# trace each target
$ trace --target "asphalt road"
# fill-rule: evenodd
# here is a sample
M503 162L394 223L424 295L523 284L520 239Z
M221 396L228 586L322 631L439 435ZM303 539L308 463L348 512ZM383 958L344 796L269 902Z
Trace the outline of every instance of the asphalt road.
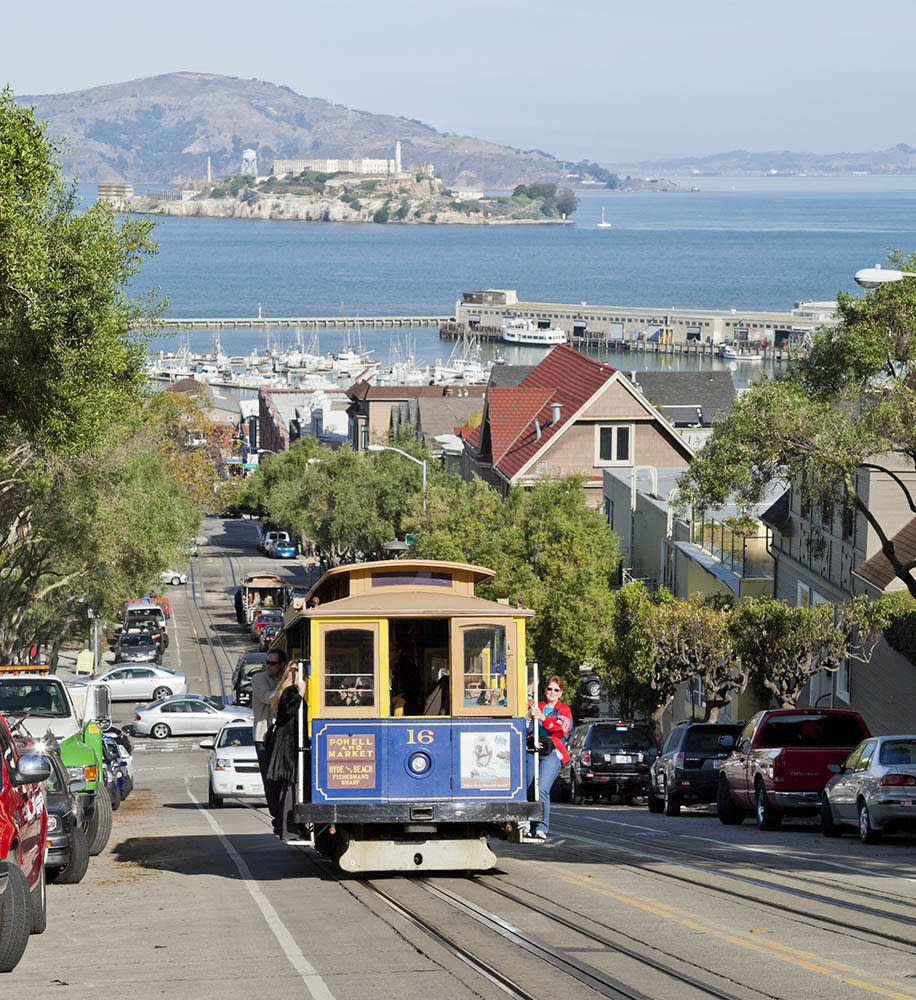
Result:
M550 841L542 846L497 845L501 863L495 872L476 878L344 880L312 852L276 841L264 808L229 802L224 810L207 809L206 757L195 739L135 740L135 792L115 814L112 839L79 886L49 886L48 931L32 939L17 970L2 978L3 996L23 1000L59 995L80 1000L106 995L233 1000L261 995L362 1000L366 997L438 998L505 997L482 967L498 969L517 983L517 995L547 1000L604 995L679 999L706 996L819 1000L874 997L916 998L916 870L913 839L893 838L869 848L850 836L828 842L813 825L790 820L782 831L763 834L750 824L724 828L709 809L692 809L673 819L622 805L554 806ZM189 586L168 588L174 611L165 663L187 671L192 691L218 694L239 651L251 648L233 616L234 579L267 562L254 550L254 523L210 519ZM276 570L304 582L302 564L269 562ZM464 947L472 959L459 957L442 942L448 937ZM440 940L414 925L423 918L439 930ZM115 717L129 722L132 706L123 705Z

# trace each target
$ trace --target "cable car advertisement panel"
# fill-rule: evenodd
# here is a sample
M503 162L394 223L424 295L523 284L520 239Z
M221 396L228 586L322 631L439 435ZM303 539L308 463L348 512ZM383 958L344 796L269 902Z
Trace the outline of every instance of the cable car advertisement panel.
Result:
M415 718L400 720L316 720L312 738L313 802L366 802L409 801L466 798L505 801L524 801L526 797L525 766L525 723L523 719L473 720L457 724L457 720Z

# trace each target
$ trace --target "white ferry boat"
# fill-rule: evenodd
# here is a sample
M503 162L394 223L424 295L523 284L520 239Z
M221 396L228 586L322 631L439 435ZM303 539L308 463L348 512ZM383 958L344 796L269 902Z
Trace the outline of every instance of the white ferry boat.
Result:
M517 318L505 318L502 323L501 338L503 342L528 346L553 346L567 343L567 335L564 329L553 328L541 329L531 319Z
M762 362L764 359L764 354L755 348L741 347L734 344L724 344L721 349L721 356L727 360L731 360L745 362Z

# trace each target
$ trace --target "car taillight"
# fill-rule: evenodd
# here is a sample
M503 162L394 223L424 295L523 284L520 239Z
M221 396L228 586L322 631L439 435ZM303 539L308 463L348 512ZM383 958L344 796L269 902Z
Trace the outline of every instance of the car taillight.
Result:
M916 785L916 776L906 774L894 773L890 773L883 776L880 781L880 786L911 786Z
M772 768L772 776L774 781L781 781L785 779L786 761L782 755L778 755L773 761Z
M142 717L138 714L136 714L135 717L135 721L139 722L142 721L141 718Z
M581 754L581 763L586 766L591 766L591 750L583 750Z

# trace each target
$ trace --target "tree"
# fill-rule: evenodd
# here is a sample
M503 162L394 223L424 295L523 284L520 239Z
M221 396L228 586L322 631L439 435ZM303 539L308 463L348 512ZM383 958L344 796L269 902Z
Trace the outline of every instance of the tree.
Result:
M541 480L528 489L515 486L505 498L478 479L467 484L456 477L439 479L430 493L426 518L414 511L409 530L418 534L414 549L420 557L450 559L483 565L496 571L495 579L477 589L481 596L515 601L537 612L528 627L529 656L538 660L543 675L547 670L563 674L571 684L577 682L581 665L594 659L608 630L612 605L609 579L620 561L617 541L599 512L587 506L582 477L574 476L559 480Z
M568 188L562 188L557 195L555 202L555 206L558 212L567 217L574 213L579 204L578 199L572 190Z
M70 454L100 447L113 418L140 407L146 382L144 342L136 331L161 307L153 299L129 299L124 290L138 270L143 256L155 252L149 220L120 219L114 211L100 203L77 215L77 186L63 187L55 160L56 151L30 109L17 106L8 87L0 95L0 355L0 442L28 442L36 446Z
M680 483L681 504L709 510L722 506L732 493L745 508L760 502L765 487L775 479L789 482L802 493L802 503L830 511L839 503L860 513L875 532L896 575L916 598L916 560L904 560L895 549L892 530L884 524L861 487L865 470L884 475L899 492L901 502L916 517L916 281L886 283L859 298L838 294L839 326L816 333L807 356L791 365L784 376L774 379L763 378L738 399L726 419L720 422ZM891 261L912 272L916 267L916 255L906 260L892 254Z
M824 603L807 607L793 607L773 598L750 598L737 603L730 613L728 626L734 650L745 670L757 677L776 700L779 707L793 707L813 675L821 670L836 672L848 656L867 663L874 645L896 612L896 603L885 599L873 602L861 596L844 604Z

